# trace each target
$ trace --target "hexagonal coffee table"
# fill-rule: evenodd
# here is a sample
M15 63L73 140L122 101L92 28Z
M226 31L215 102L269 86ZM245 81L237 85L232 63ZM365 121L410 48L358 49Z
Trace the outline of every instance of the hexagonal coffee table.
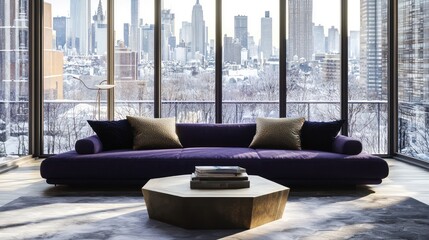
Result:
M194 229L216 229L239 228L252 228L281 218L286 204L289 192L289 188L283 186L258 176L249 175L250 188L234 189L190 189L190 175L181 175L168 177L151 179L143 186L142 190L148 213L150 218L185 228Z

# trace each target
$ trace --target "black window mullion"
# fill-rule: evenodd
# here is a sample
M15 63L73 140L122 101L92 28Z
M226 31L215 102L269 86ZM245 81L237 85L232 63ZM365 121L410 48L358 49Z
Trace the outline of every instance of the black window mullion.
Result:
M216 46L215 67L215 123L222 123L222 90L223 92L222 85L222 64L223 66L222 58L223 54L222 53L223 49L222 48L222 0L216 0L216 33L215 42Z
M161 0L154 0L155 11L154 16L154 54L154 117L157 118L161 117L161 45L161 6Z
M348 0L341 0L341 58L341 114L341 119L345 119L345 125L342 129L342 135L348 135Z
M279 117L286 117L287 110L287 106L286 101L287 101L286 82L287 81L286 76L286 38L286 0L279 0L279 29L279 45L280 43L279 50L279 106Z

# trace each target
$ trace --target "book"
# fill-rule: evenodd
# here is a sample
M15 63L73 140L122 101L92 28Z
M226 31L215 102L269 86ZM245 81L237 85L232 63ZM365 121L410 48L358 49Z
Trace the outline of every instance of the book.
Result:
M248 175L247 173L231 174L206 174L192 173L191 176L191 180L197 180L216 181L231 181L248 180Z
M246 171L246 169L238 166L195 166L195 172L198 173L203 173L222 174L234 174L245 173Z
M231 181L213 181L195 180L191 180L190 183L190 188L193 189L232 189L249 188L250 186L250 182L249 180Z

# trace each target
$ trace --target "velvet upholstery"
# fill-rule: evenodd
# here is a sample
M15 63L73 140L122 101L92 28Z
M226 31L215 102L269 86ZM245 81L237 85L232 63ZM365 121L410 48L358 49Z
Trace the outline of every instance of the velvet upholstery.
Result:
M305 149L317 150L326 151L332 151L334 139L338 134L345 121L343 120L339 120L337 121L325 122L305 121L301 130L301 138L302 148Z
M75 149L77 153L82 154L93 154L101 152L103 149L103 145L101 141L97 135L94 135L89 137L77 140L75 144Z
M321 185L325 184L336 185L379 184L388 174L389 170L386 161L379 157L367 153L351 154L346 153L361 152L361 144L358 140L340 135L335 138L332 152L313 150L253 149L247 147L255 133L255 124L177 124L176 127L178 136L183 143L184 148L138 150L126 149L104 151L94 151L102 143L94 136L80 140L76 144L88 144L87 148L76 146L84 152L98 152L93 154L80 154L76 151L70 151L52 156L42 161L40 170L42 176L49 184L93 184L114 185L133 184L142 185L147 181L152 178L191 173L196 165L236 165L246 168L248 174L258 175L276 182L287 185ZM238 141L234 147L234 139Z
M103 145L103 150L124 149L128 149L132 147L133 141L132 129L129 123L126 119L121 120L113 121L97 121L89 120L87 121L93 130L97 135L101 141Z
M338 135L335 139L333 145L333 152L345 154L354 155L361 153L361 152L363 148L362 144L359 140L349 137L342 135Z

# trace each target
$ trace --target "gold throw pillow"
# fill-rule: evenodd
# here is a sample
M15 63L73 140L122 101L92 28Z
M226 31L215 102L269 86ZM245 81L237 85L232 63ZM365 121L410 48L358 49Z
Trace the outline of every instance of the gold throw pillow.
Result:
M174 118L151 118L135 116L127 116L127 120L128 120L133 130L133 149L150 149L173 148L182 148L182 145L176 133L176 124Z
M256 133L249 147L252 148L258 148L281 149L300 150L301 148L300 132L302 127L305 120L302 116L301 118L256 118Z

